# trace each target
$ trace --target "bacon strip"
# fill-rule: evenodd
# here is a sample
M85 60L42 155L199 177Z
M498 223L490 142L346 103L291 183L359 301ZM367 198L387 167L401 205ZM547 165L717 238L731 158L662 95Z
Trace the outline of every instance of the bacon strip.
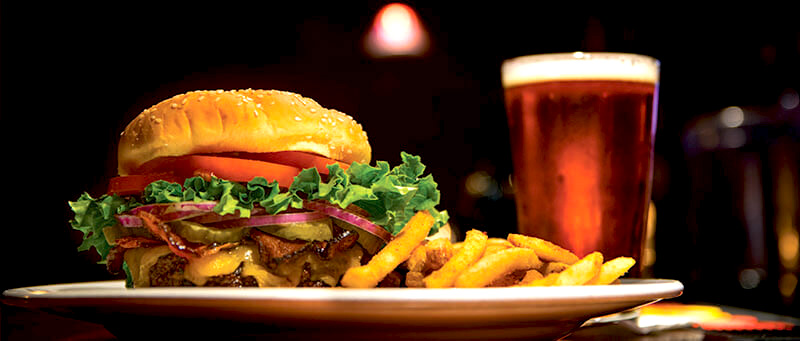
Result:
M115 241L116 245L111 249L106 257L106 265L107 269L110 273L115 275L120 273L123 265L125 252L130 249L155 245L164 243L161 241L144 237L128 236L119 238Z
M324 260L330 260L339 252L349 249L356 243L359 237L357 233L347 230L328 241L316 241L312 243L315 252Z
M219 244L215 243L211 244L203 244L190 242L176 233L172 231L169 225L160 220L154 215L144 211L140 211L135 214L141 218L145 227L153 234L165 242L173 253L183 258L189 259L201 257L214 254L223 249L229 248L238 245L239 242Z
M269 267L274 267L283 261L290 259L301 251L305 249L309 242L300 240L289 240L268 234L255 229L250 230L250 237L258 244L261 261Z
M118 247L129 249L133 248L146 247L154 245L164 243L161 241L157 240L146 237L136 236L127 236L117 239L115 242Z
M270 268L274 268L278 265L306 252L313 252L322 259L329 260L334 257L337 253L351 248L357 241L359 237L357 233L348 230L334 229L335 235L331 240L325 241L315 241L311 242L300 240L289 240L275 236L254 229L250 231L250 237L258 244L261 261Z

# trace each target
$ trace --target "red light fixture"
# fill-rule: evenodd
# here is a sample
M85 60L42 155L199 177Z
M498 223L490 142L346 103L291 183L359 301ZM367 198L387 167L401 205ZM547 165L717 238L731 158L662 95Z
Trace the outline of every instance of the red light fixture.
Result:
M365 37L365 49L368 54L374 57L407 56L418 56L423 54L427 51L429 44L428 34L414 9L405 4L399 3L391 3L380 9Z

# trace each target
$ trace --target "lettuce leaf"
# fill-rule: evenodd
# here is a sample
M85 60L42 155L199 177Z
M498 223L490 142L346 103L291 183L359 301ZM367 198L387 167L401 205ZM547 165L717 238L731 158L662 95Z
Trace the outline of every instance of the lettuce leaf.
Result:
M92 198L89 194L83 193L76 201L68 203L75 215L74 219L70 221L72 228L84 232L83 240L77 249L80 251L86 251L93 247L100 254L101 258L100 263L105 263L105 259L111 247L106 240L102 230L104 227L116 224L116 220L114 216L141 205L132 198L124 198L114 195L112 196L104 195L96 199Z
M346 171L337 164L327 166L329 174L325 182L315 167L302 170L288 189L282 192L276 181L270 182L259 176L245 184L212 177L209 182L200 177L188 178L181 184L159 180L147 185L141 197L141 202L131 197L120 197L116 195L104 195L96 199L85 193L77 200L69 203L75 215L71 223L72 227L84 233L84 239L78 249L84 251L94 247L104 260L111 247L104 238L102 228L116 224L115 215L144 204L190 201L217 201L214 211L219 214L237 214L242 217L249 217L256 204L266 209L269 214L277 214L291 207L302 208L304 200L324 200L344 208L352 204L368 212L370 220L396 235L417 211L428 210L436 220L430 234L436 233L440 227L447 223L449 217L446 211L438 211L435 207L440 201L438 186L431 175L422 177L425 169L420 157L401 152L402 164L393 168L383 161L378 161L375 166L355 162Z

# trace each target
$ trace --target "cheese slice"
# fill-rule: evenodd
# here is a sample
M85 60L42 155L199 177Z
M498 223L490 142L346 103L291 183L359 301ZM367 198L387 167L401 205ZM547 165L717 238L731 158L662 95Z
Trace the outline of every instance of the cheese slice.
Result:
M241 275L245 277L250 276L254 277L258 283L259 287L293 287L299 284L305 263L312 274L310 280L319 280L334 287L344 272L351 267L359 266L362 252L360 247L354 247L338 253L332 259L324 261L314 254L309 252L281 265L272 272L268 270L258 262L259 255L257 247L252 245L241 245L206 257L189 259L188 263L184 269L184 278L198 286L204 285L210 277L229 274L235 271L241 264L242 268ZM170 253L169 247L163 246L131 249L126 252L124 258L129 267L135 288L144 287L149 287L150 281L149 270L157 262L159 258Z
M186 279L199 286L204 285L209 277L229 274L235 271L243 263L242 276L253 276L261 287L288 286L289 282L284 278L280 277L268 272L264 267L256 263L259 256L256 246L242 245L228 250L224 250L212 255L200 258L190 259L184 271Z
M169 247L165 245L148 248L138 248L127 250L124 255L124 260L128 265L133 281L134 287L148 287L150 282L149 271L152 266L157 262L159 258L170 253Z

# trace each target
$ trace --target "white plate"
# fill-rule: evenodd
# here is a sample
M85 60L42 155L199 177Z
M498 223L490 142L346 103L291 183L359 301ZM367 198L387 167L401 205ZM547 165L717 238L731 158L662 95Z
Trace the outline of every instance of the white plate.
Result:
M6 290L4 303L47 311L105 325L113 334L129 336L163 336L170 333L186 337L191 330L206 338L216 334L230 338L234 336L278 335L282 338L345 337L349 339L400 338L431 339L470 339L556 337L564 336L594 317L620 312L660 300L680 296L684 286L676 280L650 279L628 279L617 285L598 286L456 289L381 288L377 289L314 288L158 288L126 289L123 281L111 281L38 286ZM155 333L157 327L166 331Z

